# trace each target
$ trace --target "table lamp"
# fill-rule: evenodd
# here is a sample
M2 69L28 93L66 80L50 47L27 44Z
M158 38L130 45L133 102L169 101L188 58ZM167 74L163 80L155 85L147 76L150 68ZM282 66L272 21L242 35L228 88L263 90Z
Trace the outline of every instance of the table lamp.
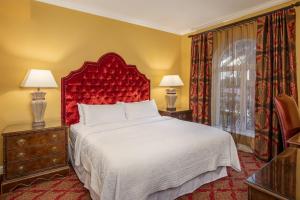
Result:
M180 75L165 75L162 79L159 85L159 86L166 87L172 87L167 89L166 88L166 93L165 98L166 96L167 110L170 111L176 111L176 107L175 105L177 97L176 90L177 89L173 87L176 87L183 86L183 83L179 76Z
M40 92L40 88L56 88L57 84L50 70L42 70L32 69L27 72L27 73L21 85L21 87L30 88L37 88L37 91L31 93L32 97L32 101L31 103L32 107L33 121L32 126L34 127L38 127L45 126L44 115L47 103L45 99L45 97L46 93L41 91Z

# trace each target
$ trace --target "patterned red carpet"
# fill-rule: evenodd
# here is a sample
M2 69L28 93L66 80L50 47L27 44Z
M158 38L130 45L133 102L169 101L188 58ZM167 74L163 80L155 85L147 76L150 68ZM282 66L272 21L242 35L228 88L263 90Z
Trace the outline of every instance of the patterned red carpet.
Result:
M240 162L241 160L242 171L238 173L228 167L228 176L212 183L204 185L192 193L179 198L177 200L215 200L219 199L226 200L240 200L247 199L247 188L244 182L247 177L257 170L262 167L264 163L256 159L252 154L241 152L239 152ZM1 199L10 200L90 200L89 192L86 190L78 179L73 170L70 175L62 179L59 179L36 184L30 187L24 188L20 188L11 193L1 196Z

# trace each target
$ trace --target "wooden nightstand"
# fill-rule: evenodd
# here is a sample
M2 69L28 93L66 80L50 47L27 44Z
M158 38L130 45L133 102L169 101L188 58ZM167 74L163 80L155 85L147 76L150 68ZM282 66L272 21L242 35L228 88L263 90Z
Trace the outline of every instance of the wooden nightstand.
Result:
M68 142L67 137L67 127L63 126L60 122L48 122L44 128L32 128L31 124L14 125L6 127L2 133L3 139L3 180L1 184L1 193L9 192L20 186L29 185L40 179L51 179L58 176L64 176L69 174L68 156L67 149Z
M188 109L177 108L176 111L169 111L165 109L159 109L159 113L163 116L168 116L176 118L182 120L188 121L192 121L192 110Z

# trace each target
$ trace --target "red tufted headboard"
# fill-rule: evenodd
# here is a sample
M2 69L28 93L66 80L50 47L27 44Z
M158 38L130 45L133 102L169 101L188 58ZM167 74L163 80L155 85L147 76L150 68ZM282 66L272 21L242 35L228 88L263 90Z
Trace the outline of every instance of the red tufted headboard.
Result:
M68 76L61 78L61 102L62 122L69 125L79 122L79 117L77 103L94 104L112 104L118 101L131 102L146 100L150 99L150 81L144 74L140 73L134 65L127 65L121 56L115 53L107 53L100 58L97 62L85 62L81 68L75 71L72 71Z

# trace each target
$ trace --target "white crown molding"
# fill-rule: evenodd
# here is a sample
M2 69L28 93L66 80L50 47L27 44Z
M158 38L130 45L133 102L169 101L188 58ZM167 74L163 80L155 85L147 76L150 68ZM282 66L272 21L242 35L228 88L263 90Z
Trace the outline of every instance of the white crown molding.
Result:
M242 10L230 15L225 16L214 20L212 20L206 23L204 23L194 28L184 31L180 33L182 35L194 32L198 30L202 29L222 23L230 21L255 13L266 9L275 6L285 3L290 2L292 2L292 0L272 0L268 2L257 6Z
M138 25L171 33L179 35L182 35L194 32L201 29L219 24L225 22L229 21L248 15L252 13L258 12L271 7L284 3L293 1L291 0L270 0L269 2L253 7L239 11L233 14L212 20L206 23L200 24L199 26L182 31L176 30L170 27L160 26L162 25L147 22L143 20L130 18L110 12L97 8L97 10L92 7L81 5L75 2L76 1L71 2L60 0L35 0L40 2L54 5L79 11L95 15L113 19L129 23Z
M117 20L129 23L146 27L166 32L171 33L178 35L180 31L177 31L169 27L167 27L152 23L144 21L144 20L129 18L125 16L120 15L97 8L97 10L91 7L87 6L83 6L74 2L68 2L61 0L36 0L36 1L53 5L79 11L86 13L95 15L103 17Z

